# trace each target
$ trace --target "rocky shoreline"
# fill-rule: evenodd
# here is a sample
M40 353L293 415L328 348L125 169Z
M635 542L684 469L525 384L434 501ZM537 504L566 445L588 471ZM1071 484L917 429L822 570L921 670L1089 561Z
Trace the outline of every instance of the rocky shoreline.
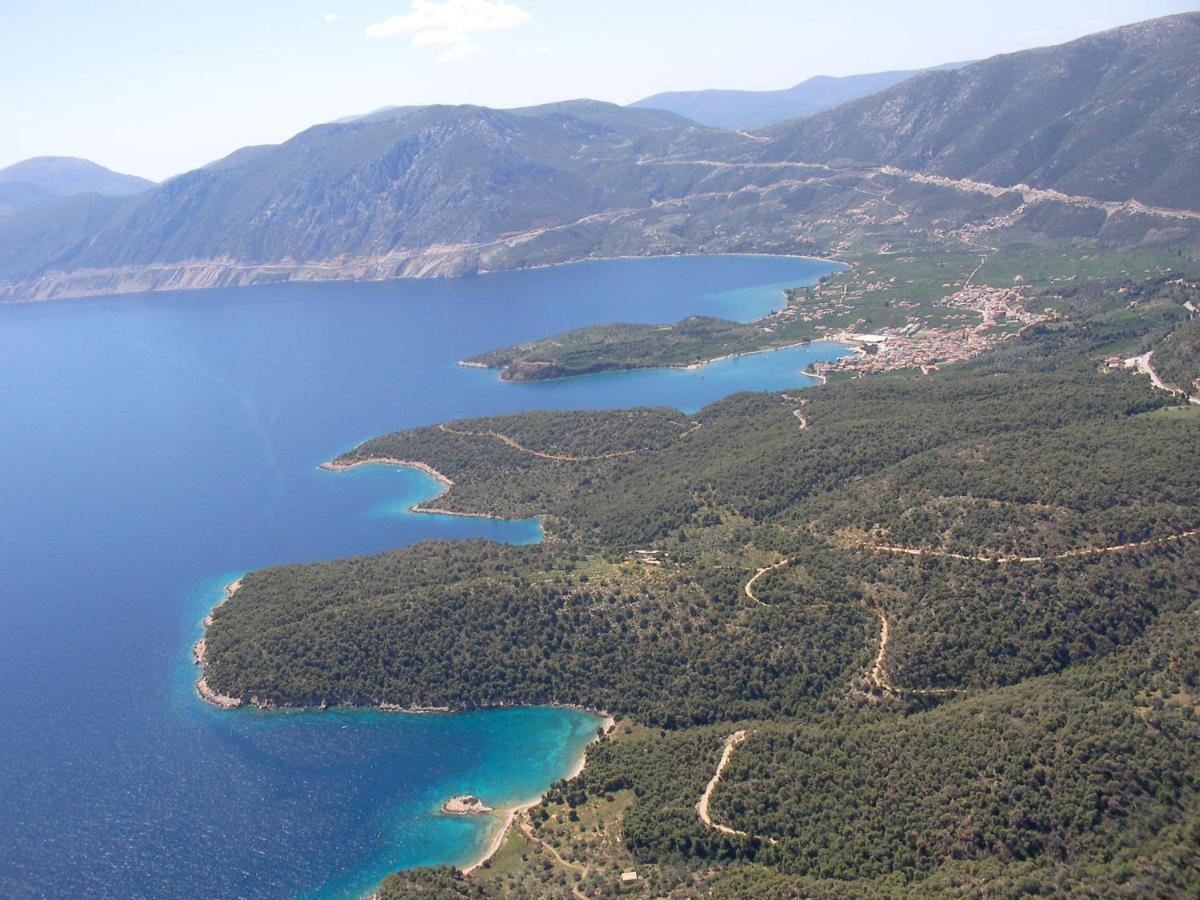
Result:
M341 457L321 464L317 467L323 471L343 472L366 466L385 465L418 469L436 480L447 489L453 487L454 483L450 478L424 462L400 459L393 457L370 457L345 461Z
M442 814L458 816L495 815L502 820L482 854L461 870L468 875L489 860L502 846L518 816L541 802L541 796L529 801L495 809L473 795L459 795L446 800L441 807ZM247 704L240 698L224 695L212 689L203 675L195 683L197 695L206 702L226 710L237 709ZM382 712L416 714L451 714L456 711L446 706L405 705L381 701L376 708ZM395 460L372 460L349 463L328 462L320 467L332 471L342 471L360 465L382 463L386 464L411 465L434 472L431 468L418 464ZM551 704L563 708L578 709L602 718L602 725L597 739L610 733L615 726L615 719L611 714L571 704ZM194 663L203 669L207 660L207 643L204 637L193 646ZM585 747L564 779L569 781L577 777L586 767L587 751ZM239 579L225 588L226 597L213 610L226 602L240 589L243 582ZM250 700L248 705L265 710L278 708L273 703L260 701L255 697ZM206 628L211 625L213 618L211 613L203 619ZM486 708L502 708L511 704L499 703ZM318 708L326 709L328 705L323 704Z
M281 705L269 700L262 700L255 696L245 700L220 693L208 684L206 677L203 673L195 684L196 693L204 701L220 708L230 710L248 706L261 710L289 709L299 711L328 709L330 704L324 702L317 706L299 706ZM381 712L419 715L450 714L477 709L505 708L516 704L502 703L489 704L485 707L436 705L382 701L375 705L348 703L333 704L340 708L351 709L376 709ZM232 598L243 585L240 578L226 586L224 597L202 621L206 629L212 625L213 613ZM192 646L193 663L201 668L202 674L207 661L207 637L203 637ZM603 717L606 723L606 729L611 728L612 719L607 713L569 704L545 704L562 708L577 709ZM353 463L339 468L349 468L366 463ZM326 464L321 468L332 468L334 464ZM388 460L403 465L411 464Z
M241 699L222 694L211 688L207 682L206 678L203 674L197 681L195 685L197 693L204 701L224 709L235 709L240 707L244 704ZM225 587L225 598L203 619L203 624L206 630L212 625L214 611L232 598L242 585L242 579L237 579ZM194 663L203 671L207 658L207 644L205 638L201 638L193 647L193 653Z
M401 704L385 703L379 704L378 709L383 712L413 714L441 714L453 712L449 706L427 706L417 705L405 706Z

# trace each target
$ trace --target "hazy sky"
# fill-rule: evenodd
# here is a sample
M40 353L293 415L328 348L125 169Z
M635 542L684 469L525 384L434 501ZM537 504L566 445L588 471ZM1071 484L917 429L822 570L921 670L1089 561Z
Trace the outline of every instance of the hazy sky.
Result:
M0 0L0 167L34 155L81 155L116 169L158 179L204 164L245 145L277 142L312 124L389 105L464 102L513 107L581 96L626 103L659 91L712 87L756 89L784 88L815 74L841 75L931 65L1060 42L1111 26L1197 8L1196 3L1149 0L952 0L825 0L371 0Z

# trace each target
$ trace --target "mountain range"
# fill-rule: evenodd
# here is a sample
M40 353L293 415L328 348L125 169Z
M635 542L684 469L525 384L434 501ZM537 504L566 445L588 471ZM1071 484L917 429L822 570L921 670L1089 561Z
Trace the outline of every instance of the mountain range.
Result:
M1132 246L1163 241L1200 243L1200 14L1189 13L1104 32L1060 46L1004 55L956 69L923 72L869 97L756 133L707 128L671 112L582 100L508 111L469 106L400 107L308 129L281 145L248 148L128 198L82 194L42 203L0 218L0 298L23 300L140 290L244 284L270 280L357 279L458 274L611 255L716 252L838 253L854 242L879 246L983 229L995 240L1096 242Z
M886 89L927 69L919 69L861 74L841 77L815 76L787 89L760 91L736 90L710 90L667 92L656 94L631 104L634 108L647 108L671 111L703 125L720 128L754 130L795 118L811 115ZM968 63L948 63L935 69L953 69Z
M0 170L0 214L44 204L55 199L85 193L113 196L130 196L154 187L156 183L144 178L115 172L88 160L70 157L43 156L27 159Z

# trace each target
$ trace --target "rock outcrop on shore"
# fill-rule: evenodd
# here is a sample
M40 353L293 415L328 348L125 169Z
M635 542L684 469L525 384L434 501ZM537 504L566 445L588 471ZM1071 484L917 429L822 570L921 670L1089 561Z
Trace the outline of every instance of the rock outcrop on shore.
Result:
M223 709L235 709L240 707L244 704L241 699L232 697L218 693L209 687L205 678L201 677L196 683L196 690L200 697L204 700Z
M207 682L206 678L203 674L196 683L197 694L205 701L224 709L235 709L244 705L242 699L222 694L211 688ZM205 638L201 638L193 647L193 656L195 665L199 666L203 672L207 657L207 643ZM240 578L225 587L225 598L214 608L213 612L234 596L242 583ZM211 626L213 618L211 611L203 621L205 629Z
M462 795L451 798L444 803L441 808L443 813L454 815L469 815L484 814L494 812L493 808L486 805L479 798L469 795Z

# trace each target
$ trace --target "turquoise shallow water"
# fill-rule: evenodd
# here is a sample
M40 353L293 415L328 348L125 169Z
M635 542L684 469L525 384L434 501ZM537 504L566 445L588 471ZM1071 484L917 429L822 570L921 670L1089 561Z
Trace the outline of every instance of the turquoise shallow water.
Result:
M668 404L690 411L736 390L788 388L807 383L799 372L813 360L842 354L836 345L818 345L725 361L697 370L623 373L539 384L503 384L494 373L457 367L456 360L492 348L599 321L670 321L695 313L751 319L781 304L781 288L813 280L832 266L807 260L735 257L601 262L451 281L348 285L304 285L117 298L0 308L0 685L0 896L355 896L396 867L469 860L488 837L482 822L436 815L437 806L452 793L476 793L493 804L529 799L569 769L597 725L593 716L573 710L509 709L452 716L407 716L374 712L224 713L195 699L189 653L204 615L237 573L267 565L369 553L422 540L481 537L521 544L540 539L537 520L510 522L410 514L407 507L438 488L420 472L382 467L332 475L315 466L374 434L459 417L528 409Z

